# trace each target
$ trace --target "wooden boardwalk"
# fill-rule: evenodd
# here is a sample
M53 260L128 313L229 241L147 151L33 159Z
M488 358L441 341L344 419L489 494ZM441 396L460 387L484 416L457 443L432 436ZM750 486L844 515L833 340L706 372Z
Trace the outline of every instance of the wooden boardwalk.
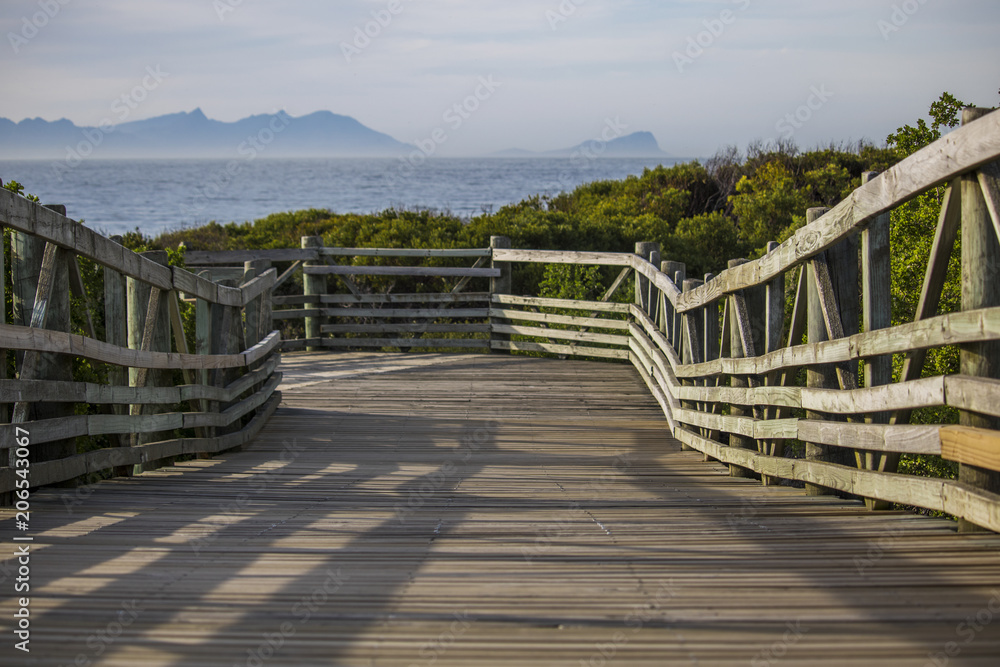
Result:
M1000 657L1000 535L956 535L953 522L898 513L871 514L859 503L803 495L802 490L737 479L671 440L659 408L632 366L485 355L414 355L306 354L284 356L283 404L258 439L242 451L80 489L50 489L32 495L31 654L13 651L11 625L14 561L4 553L1 665L235 665L831 665L997 665Z

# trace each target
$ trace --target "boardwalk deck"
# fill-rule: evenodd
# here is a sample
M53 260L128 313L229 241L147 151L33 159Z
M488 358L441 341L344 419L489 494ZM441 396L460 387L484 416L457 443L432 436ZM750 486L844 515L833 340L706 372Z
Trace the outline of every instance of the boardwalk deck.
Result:
M12 651L10 600L16 563L4 553L0 664L51 665L483 665L996 665L1000 650L1000 535L956 535L952 522L900 513L871 514L859 503L803 495L802 490L735 478L669 439L660 410L631 366L484 355L333 355L316 353L284 357L284 403L257 440L244 451L77 489L52 489L32 495L31 654Z

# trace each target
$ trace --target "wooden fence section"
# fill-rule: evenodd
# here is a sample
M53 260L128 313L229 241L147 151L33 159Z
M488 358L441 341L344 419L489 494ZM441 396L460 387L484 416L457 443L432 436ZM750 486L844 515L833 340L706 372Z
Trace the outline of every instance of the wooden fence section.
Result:
M27 326L3 325L3 347L28 351L16 381L1 380L17 423L32 400L76 402L95 397L102 405L132 405L100 414L47 416L31 428L51 441L83 434L147 434L172 429L201 429L196 435L142 448L118 446L130 464L200 447L209 452L250 436L256 416L237 435L212 432L274 409L275 349L449 349L572 356L632 362L661 406L676 439L728 465L734 477L759 477L765 485L797 479L812 496L839 492L864 497L873 510L896 503L950 513L962 518L962 528L1000 530L1000 168L1000 114L970 109L964 126L880 175L870 174L850 197L831 210L809 210L807 225L754 261L736 259L717 276L689 279L683 261L663 260L655 243L639 243L634 254L512 249L509 239L493 236L490 249L327 248L319 237L305 237L298 249L186 253L189 266L205 267L201 278L133 254L50 211L4 193L4 223L49 245L39 270L14 285L29 284L34 311L14 308ZM914 320L890 326L889 212L914 197L943 185L943 208ZM106 321L122 324L108 329L106 340L55 331L46 294L69 291L52 287L60 248L106 266ZM621 271L598 302L513 294L513 271L526 264L604 265ZM104 387L70 382L42 365L40 353L66 353L133 371ZM957 481L898 474L898 462L903 454L936 454L961 465ZM957 312L940 312L940 295L961 234L962 304ZM960 374L924 378L927 350L950 347L960 349ZM176 293L198 302L198 355L187 355ZM150 369L185 369L189 376L181 387L149 388ZM958 414L958 423L912 423L915 409L946 408ZM156 346L155 324L170 319L177 350ZM108 467L109 450L85 455L73 470ZM143 413L143 406L192 403L192 412ZM263 335L272 320L280 322L289 336ZM246 345L240 339L240 310L245 311ZM121 295L123 279L130 283L128 309ZM624 285L632 286L630 303L620 302ZM235 367L252 371L241 377L225 374Z
M733 476L761 476L765 484L781 479L801 480L812 495L838 491L865 497L873 508L896 502L950 513L962 518L961 528L1000 530L1000 266L1000 114L966 109L964 126L881 175L868 175L864 184L833 210L810 210L808 224L757 261L734 260L721 275L692 281L639 260L632 264L652 288L639 293L630 330L630 357L667 414L677 440L729 465ZM947 186L940 219L914 321L889 327L889 210L937 186ZM959 480L930 479L896 474L900 454L938 454L960 464ZM962 301L959 312L939 313L940 297L959 231L961 235ZM921 378L927 349L959 346L961 372L959 376ZM909 425L915 408L948 407L958 410L959 424ZM788 442L805 443L804 458L788 458ZM795 286L792 314L785 316L785 286Z
M4 303L0 334L0 400L5 426L0 432L0 449L6 450L0 471L0 493L22 488L29 476L25 463L30 463L30 486L63 483L86 474L112 470L120 476L155 467L164 459L185 454L205 455L240 446L253 438L280 402L278 365L281 334L270 329L271 293L277 280L274 270L259 273L250 265L238 281L218 283L167 264L165 251L137 254L67 218L62 206L45 207L5 190L0 190L0 227L9 228L11 265L7 268L0 252L0 302ZM12 322L7 324L6 285L12 285ZM77 448L86 437L88 446Z
M280 287L294 275L302 273L302 294L274 296L272 318L290 325L291 335L284 340L283 350L338 348L430 348L489 349L490 285L503 278L501 269L490 266L491 249L399 249L322 247L321 237L302 237L302 249L187 253L188 264L204 267L222 277L235 270L230 264L251 261L292 263L275 282ZM472 266L413 265L414 260L460 261L475 260ZM479 291L467 291L477 281L485 287ZM401 283L406 291L396 291Z

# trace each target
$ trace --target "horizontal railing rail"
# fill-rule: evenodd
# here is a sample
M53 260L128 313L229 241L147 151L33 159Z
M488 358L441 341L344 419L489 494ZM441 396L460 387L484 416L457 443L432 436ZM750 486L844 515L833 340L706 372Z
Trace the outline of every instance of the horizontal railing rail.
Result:
M183 455L206 456L250 442L278 405L280 333L271 329L271 296L278 279L276 271L247 266L236 280L223 285L167 263L166 252L136 253L66 217L63 206L46 207L6 190L0 190L0 224L6 249L0 256L0 415L3 425L0 429L0 494L25 486L64 483L89 474L126 475L161 466L164 460ZM6 285L13 286L8 312Z
M514 249L505 237L492 237L490 249L326 248L319 237L304 237L300 249L186 253L188 264L206 269L198 275L162 266L82 229L71 229L62 217L7 194L1 201L7 226L105 266L127 279L198 303L200 342L202 313L217 331L234 331L242 311L247 323L246 345L206 355L152 348L141 326L134 345L37 326L0 325L3 347L28 353L61 353L133 369L128 383L99 384L30 375L0 382L9 405L40 402L161 407L163 414L95 414L38 420L35 428L43 439L98 434L223 429L242 422L242 431L216 437L205 451L231 444L260 426L277 395L276 350L377 349L458 350L569 356L631 363L662 408L672 435L686 447L728 465L733 476L759 478L763 484L798 483L811 495L835 493L863 498L873 511L903 504L959 517L962 529L1000 530L1000 280L1000 115L970 110L965 125L882 174L867 174L859 188L836 208L807 211L807 225L754 261L734 260L719 275L690 280L682 261L661 261L656 243L638 243L634 254ZM942 210L916 313L910 322L891 323L889 212L911 199L944 185ZM512 294L513 271L529 264L599 266L621 270L599 301ZM957 479L905 475L898 466L902 456L940 456L958 465ZM941 313L940 294L960 235L963 278L961 309ZM211 441L184 436L168 442L121 448L129 462ZM957 348L960 364L952 374L933 375L924 366L929 350ZM147 387L143 373L160 367L201 375L170 387ZM50 474L51 479L109 463L108 453L90 453ZM234 369L247 374L212 382L205 379ZM190 413L169 407L186 402L202 407ZM938 417L913 420L918 410L936 410ZM629 303L620 303L624 285L633 287ZM270 321L278 321L286 336L270 332ZM12 470L0 470L4 490ZM209 281L240 281L239 288Z

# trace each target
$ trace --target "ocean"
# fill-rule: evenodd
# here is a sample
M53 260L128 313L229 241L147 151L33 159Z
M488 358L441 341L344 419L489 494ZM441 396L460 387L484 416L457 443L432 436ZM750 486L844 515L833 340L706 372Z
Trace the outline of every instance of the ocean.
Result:
M389 209L426 209L470 218L535 195L554 195L590 181L624 178L660 164L669 165L688 160L655 158L576 158L431 158L418 165L392 158L214 159L84 160L73 165L64 161L0 161L0 181L16 180L47 204L65 204L69 217L85 221L86 226L109 235L137 229L148 235L201 225L213 220L222 223L251 221L275 213L316 207L339 213L371 213Z

